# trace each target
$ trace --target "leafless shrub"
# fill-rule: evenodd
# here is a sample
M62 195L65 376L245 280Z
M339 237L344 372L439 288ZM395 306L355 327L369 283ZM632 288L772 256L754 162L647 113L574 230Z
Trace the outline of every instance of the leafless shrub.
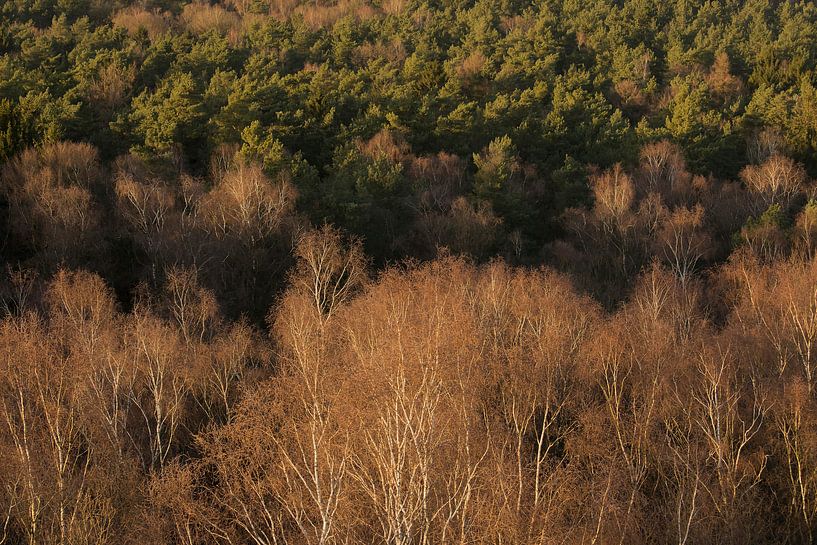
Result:
M149 11L135 6L131 6L120 11L113 16L112 21L114 25L125 28L131 36L144 29L152 40L159 38L170 30L170 26L167 14L162 13L157 10Z

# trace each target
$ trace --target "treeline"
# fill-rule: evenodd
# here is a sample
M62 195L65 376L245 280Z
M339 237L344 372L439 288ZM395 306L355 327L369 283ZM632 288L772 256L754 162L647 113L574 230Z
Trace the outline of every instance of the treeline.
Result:
M135 154L120 156L106 169L92 145L62 142L28 149L6 162L0 174L0 192L7 204L4 245L7 267L37 270L45 279L61 268L90 270L99 274L112 286L125 310L130 310L136 293L160 289L171 269L192 269L228 318L261 323L286 284L298 241L313 229L308 217L297 209L301 193L292 180L298 165L287 161L265 169L246 148L221 146L211 158L208 177L162 172ZM689 173L681 148L666 140L644 145L635 168L588 169L589 206L568 208L554 221L562 234L539 248L537 258L569 274L578 287L611 310L628 297L637 275L657 261L686 283L726 259L735 251L750 253L767 262L795 257L811 259L817 244L817 204L814 184L803 166L782 154L774 135L762 133L766 146L754 152L755 163L745 166L733 182ZM354 148L385 171L405 171L408 179L423 191L404 202L411 202L412 215L400 217L374 205L365 212L366 223L387 222L370 245L344 230L344 238L362 242L360 253L393 237L400 242L404 256L431 259L441 251L483 261L495 255L497 241L507 234L492 207L470 194L489 195L515 214L526 209L528 195L544 189L528 181L506 138L499 139L474 157L479 167L472 177L455 155L416 156L387 129L367 141L357 141ZM502 257L512 263L528 260L521 237L510 233ZM505 175L518 193L491 184Z

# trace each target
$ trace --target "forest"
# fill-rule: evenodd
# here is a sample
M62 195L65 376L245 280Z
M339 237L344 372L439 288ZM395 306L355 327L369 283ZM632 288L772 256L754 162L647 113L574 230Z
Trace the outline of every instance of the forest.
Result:
M0 545L720 545L817 543L817 5L804 0L1 0L0 5Z

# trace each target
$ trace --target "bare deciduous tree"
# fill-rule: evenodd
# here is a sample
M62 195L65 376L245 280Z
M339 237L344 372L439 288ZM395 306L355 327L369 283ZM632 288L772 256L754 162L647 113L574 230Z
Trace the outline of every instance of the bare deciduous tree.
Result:
M366 278L365 261L361 243L353 239L348 246L344 244L341 232L329 226L325 226L319 230L309 231L300 236L296 248L296 254L300 261L291 281L296 288L309 296L319 314L329 319L342 303L364 283Z
M686 284L695 272L700 261L709 254L711 247L711 242L703 227L704 210L699 204L691 210L686 208L680 208L671 213L657 233L658 243L664 258L682 283Z
M752 165L746 167L741 173L741 178L749 189L755 196L755 213L760 214L774 204L779 204L784 210L788 207L795 196L802 190L806 180L804 168L787 157L775 153L758 166Z

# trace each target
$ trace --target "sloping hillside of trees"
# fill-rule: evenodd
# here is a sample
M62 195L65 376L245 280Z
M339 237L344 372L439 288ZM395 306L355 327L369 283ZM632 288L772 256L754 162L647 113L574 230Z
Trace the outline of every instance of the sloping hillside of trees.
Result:
M806 1L744 0L381 0L5 0L0 12L0 545L302 545L811 544L817 540L817 6Z

